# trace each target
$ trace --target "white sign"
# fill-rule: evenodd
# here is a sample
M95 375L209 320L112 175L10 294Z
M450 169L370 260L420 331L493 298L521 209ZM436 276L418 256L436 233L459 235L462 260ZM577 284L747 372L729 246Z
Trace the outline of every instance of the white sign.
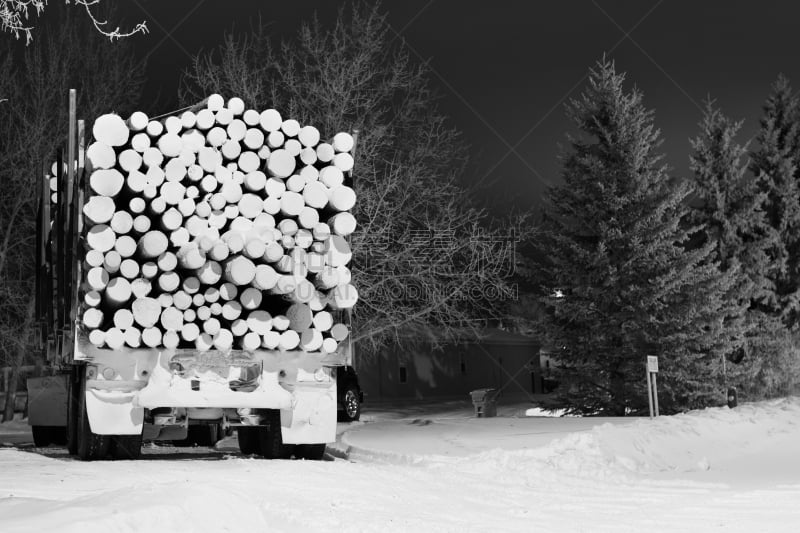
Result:
M656 356L652 356L648 355L647 358L647 368L648 372L653 373L658 373L658 357Z

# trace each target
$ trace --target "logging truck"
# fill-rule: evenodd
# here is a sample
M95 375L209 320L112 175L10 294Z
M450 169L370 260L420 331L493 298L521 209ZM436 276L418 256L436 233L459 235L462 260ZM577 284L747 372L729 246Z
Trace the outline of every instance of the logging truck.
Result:
M322 459L326 444L335 440L337 413L337 370L351 362L350 310L357 299L347 264L350 259L349 237L355 228L352 171L357 132L337 134L326 143L315 128L281 117L278 111L246 109L243 100L212 95L198 105L152 119L138 111L126 119L113 114L100 116L88 130L77 118L75 91L70 91L68 140L52 166L43 164L38 218L36 311L42 349L57 375L36 380L28 403L35 436L47 441L48 429L61 425L53 402L65 404L67 448L82 460L139 457L143 440L181 440L193 437L213 443L226 429L235 428L242 452L272 458Z

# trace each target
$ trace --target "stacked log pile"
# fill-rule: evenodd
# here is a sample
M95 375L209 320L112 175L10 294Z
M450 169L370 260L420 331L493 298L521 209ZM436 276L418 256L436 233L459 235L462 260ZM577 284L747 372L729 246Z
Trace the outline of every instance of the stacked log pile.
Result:
M348 266L352 254L347 239L357 225L351 212L357 196L345 181L353 166L354 139L349 133L338 133L327 143L316 128L283 117L273 108L261 112L247 108L239 97L226 101L215 93L204 106L161 120L151 120L140 111L125 119L111 113L97 118L92 128L94 141L86 148L88 186L84 208L82 311L79 318L93 345L115 349L123 346L207 349L270 349L333 352L349 333L340 311L352 307L358 298Z

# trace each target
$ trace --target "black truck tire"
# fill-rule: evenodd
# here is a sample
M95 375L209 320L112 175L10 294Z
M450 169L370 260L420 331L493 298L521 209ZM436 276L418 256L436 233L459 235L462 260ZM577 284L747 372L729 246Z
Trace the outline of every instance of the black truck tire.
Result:
M111 440L110 436L93 433L90 426L85 398L86 382L85 376L81 376L80 381L80 387L78 397L78 406L77 413L78 417L77 426L77 454L80 459L85 461L100 460L106 458L110 448Z
M51 426L31 426L31 428L34 444L37 447L46 447L52 442L51 437Z
M287 459L291 457L293 450L293 445L283 445L280 421L280 410L272 409L266 411L264 426L257 427L258 443L258 453L268 459Z
M111 437L110 448L110 454L114 459L131 460L139 459L141 455L142 445L142 434L137 435L116 435Z
M326 444L322 443L323 444L304 444L296 445L295 452L295 456L300 459L313 460L322 460L326 450Z
M255 454L259 452L258 431L261 428L255 427L240 426L236 429L237 437L241 453L247 455Z

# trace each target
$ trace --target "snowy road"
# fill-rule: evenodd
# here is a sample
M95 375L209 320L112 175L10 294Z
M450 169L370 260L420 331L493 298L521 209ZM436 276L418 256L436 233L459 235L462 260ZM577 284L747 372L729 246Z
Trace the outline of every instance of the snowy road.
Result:
M800 531L800 462L795 457L800 439L800 399L744 406L736 410L716 409L656 420L618 421L591 427L606 420L501 416L495 419L470 419L467 410L422 417L373 417L370 423L351 426L341 435L333 454L350 458L319 462L260 460L239 455L231 446L212 453L198 449L179 457L148 448L148 459L136 462L79 463L50 447L45 455L27 449L0 448L0 528L3 532L42 531L108 532L121 531L578 531L596 532L657 531Z

